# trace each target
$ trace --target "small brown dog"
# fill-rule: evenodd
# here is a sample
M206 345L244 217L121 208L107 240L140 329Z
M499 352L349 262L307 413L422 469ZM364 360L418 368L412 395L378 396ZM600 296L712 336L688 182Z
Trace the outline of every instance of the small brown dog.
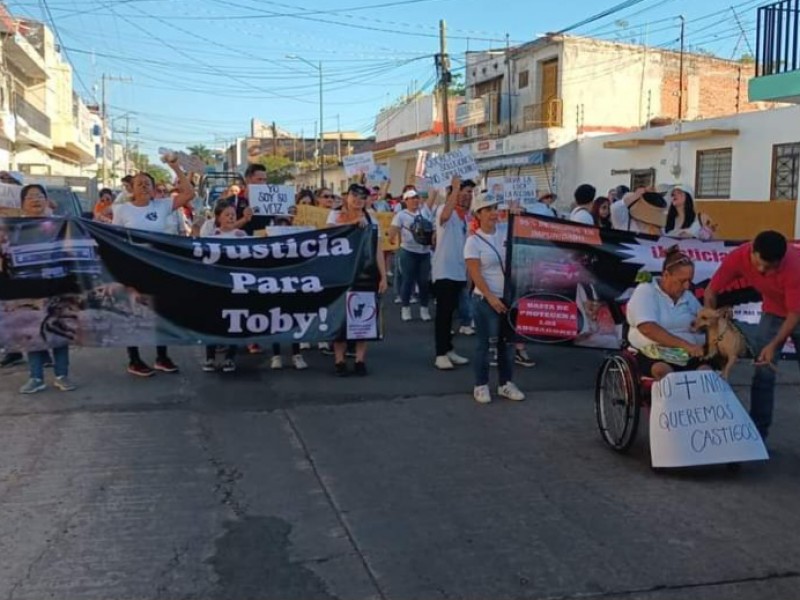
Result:
M707 357L712 358L718 355L723 357L726 361L721 374L723 379L727 379L737 359L746 355L747 351L747 343L742 333L732 322L732 310L728 308L719 309L701 308L693 324L694 330L705 330L707 343Z

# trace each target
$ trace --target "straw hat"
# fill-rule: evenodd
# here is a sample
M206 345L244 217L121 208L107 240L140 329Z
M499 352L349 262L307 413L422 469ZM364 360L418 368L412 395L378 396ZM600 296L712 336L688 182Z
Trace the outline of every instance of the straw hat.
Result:
M663 228L666 224L667 210L668 206L666 201L662 195L654 192L644 192L642 196L629 205L629 212L631 217L636 220L643 223Z

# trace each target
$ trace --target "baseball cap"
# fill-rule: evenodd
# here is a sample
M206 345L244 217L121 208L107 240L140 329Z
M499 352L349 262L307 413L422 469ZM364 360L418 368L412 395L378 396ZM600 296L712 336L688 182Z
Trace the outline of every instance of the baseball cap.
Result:
M499 200L494 196L488 193L484 190L473 197L472 203L470 209L472 213L476 213L482 209L487 207L496 206L500 204Z
M402 198L404 200L406 200L410 198L418 197L418 193L414 190L413 189L407 191L403 193Z
M353 194L365 197L365 198L369 196L370 192L368 188L358 183L354 183L349 186L347 193L349 194Z
M676 190L680 190L689 195L694 197L694 193L693 189L690 185L682 183L678 183L672 186L672 191Z

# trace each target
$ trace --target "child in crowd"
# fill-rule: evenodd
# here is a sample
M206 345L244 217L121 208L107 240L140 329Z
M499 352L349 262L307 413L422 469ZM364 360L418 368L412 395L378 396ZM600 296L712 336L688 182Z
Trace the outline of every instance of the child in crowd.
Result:
M212 237L231 238L240 238L249 237L243 230L236 228L237 216L235 206L226 200L221 200L216 205L214 211L214 227ZM227 374L236 370L235 357L237 350L236 345L230 345L225 349L224 360L220 369ZM217 368L215 360L217 349L217 345L208 345L206 349L206 358L202 366L203 372L214 372ZM245 218L249 221L252 217L252 211L248 208L245 212Z

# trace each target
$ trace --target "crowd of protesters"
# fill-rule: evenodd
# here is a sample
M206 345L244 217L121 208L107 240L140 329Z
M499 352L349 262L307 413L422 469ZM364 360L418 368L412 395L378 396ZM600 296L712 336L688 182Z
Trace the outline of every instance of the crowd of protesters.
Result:
M402 322L413 321L412 305L418 305L418 318L424 322L433 321L432 333L435 341L434 368L447 371L473 362L475 400L480 403L490 402L489 375L491 366L498 367L497 395L519 401L525 397L512 380L514 366L534 367L525 345L514 337L504 317L509 308L502 301L505 275L507 224L497 198L479 189L475 181L455 179L445 192L418 190L412 185L405 186L397 196L388 193L388 185L371 187L355 182L340 197L328 188L298 190L295 205L311 205L329 210L328 226L355 224L378 229L377 213L393 213L388 238L400 248L395 252L376 252L378 267L375 286L381 295L388 290L391 279ZM166 156L165 161L174 173L173 185L158 183L146 172L124 177L119 193L107 188L100 190L93 213L95 220L126 228L188 236L238 238L254 236L253 214L248 196L248 186L267 183L267 168L258 164L249 165L243 175L218 196L213 207L203 206L190 177L182 170L176 156ZM639 189L632 192L623 185L598 198L594 186L582 183L574 192L574 202L564 214L555 209L556 194L542 193L537 202L524 208L527 212L599 227L698 238L710 235L713 227L695 209L691 187L679 184L667 189ZM68 377L68 349L29 353L30 380L19 391L32 394L45 388L43 367L54 363L56 374L55 386L63 390L75 389ZM335 375L366 375L366 343L337 338L332 344L320 343L319 350L334 357ZM142 357L138 347L128 347L128 373L147 378L156 372L175 373L179 370L164 346L158 346L152 368ZM202 371L235 372L237 348L207 346ZM47 192L41 185L22 187L22 215L30 218L48 216ZM455 334L475 337L475 349L471 359L456 353L452 340ZM301 352L310 346L291 344L291 364L297 371L309 368ZM269 365L273 369L283 368L282 348L275 343ZM23 355L10 352L3 357L0 368L22 363ZM271 225L292 225L292 216L273 218ZM259 345L249 345L247 351L255 354L263 352ZM347 357L355 358L352 370L347 366ZM218 365L217 353L225 356Z

